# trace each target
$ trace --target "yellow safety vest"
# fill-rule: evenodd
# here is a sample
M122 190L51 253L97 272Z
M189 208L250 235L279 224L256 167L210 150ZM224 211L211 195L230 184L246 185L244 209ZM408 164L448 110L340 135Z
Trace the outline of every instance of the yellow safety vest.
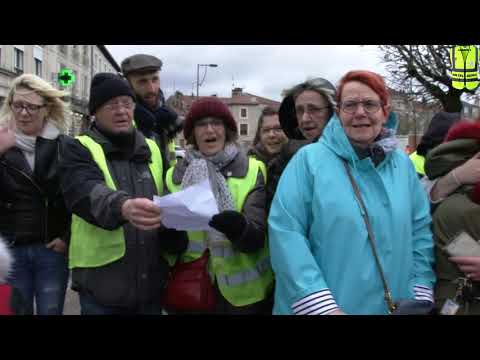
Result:
M125 243L123 227L112 231L106 230L89 223L77 215L72 214L71 237L69 248L69 268L86 268L99 267L113 262L121 258L125 255ZM94 141L91 137L85 135L76 137L79 142L89 150L94 160L104 175L106 187L116 191L116 186L109 171L105 154L101 145ZM163 169L162 159L160 150L153 140L146 139L146 142L151 152L151 161L149 164L150 171L157 189L159 195L163 194L163 181L162 177Z
M256 252L247 254L235 250L230 243L214 246L206 244L206 232L188 232L189 242L188 248L181 258L181 262L190 262L200 257L208 247L211 254L209 265L210 273L214 274L221 293L228 302L237 307L249 305L265 299L273 291L274 278L269 256L268 241L265 241L265 246ZM235 202L236 211L241 212L245 201L248 195L255 186L258 174L264 164L250 156L248 172L244 178L235 178L231 177L227 179L227 184ZM174 193L182 189L173 183L173 167L167 171L166 180L166 185L170 192Z
M410 158L414 165L417 173L422 174L420 175L425 176L424 163L425 165L425 157L422 156L417 154L416 150L415 152L410 155Z
M465 88L469 90L475 90L480 84L478 76L478 66L479 56L478 47L473 45L464 45L462 46L456 46L450 49L450 58L452 66L451 72L452 82L452 86L457 89L461 90Z

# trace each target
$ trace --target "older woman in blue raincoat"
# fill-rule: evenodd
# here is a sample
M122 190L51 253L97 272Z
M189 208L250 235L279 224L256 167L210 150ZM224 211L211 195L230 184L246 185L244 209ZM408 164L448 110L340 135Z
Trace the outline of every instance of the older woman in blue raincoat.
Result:
M380 264L394 300L407 299L432 302L435 277L433 270L433 244L428 200L409 158L396 147L395 130L397 123L395 115L390 112L390 97L382 77L369 71L351 71L341 79L337 94L338 101L337 112L329 122L320 141L301 149L289 164L282 176L269 216L269 234L271 261L276 277L274 314L322 315L335 314L389 314L389 308L385 299L383 282L375 260L361 206L348 175L345 165L347 165L365 203L375 240L375 246Z

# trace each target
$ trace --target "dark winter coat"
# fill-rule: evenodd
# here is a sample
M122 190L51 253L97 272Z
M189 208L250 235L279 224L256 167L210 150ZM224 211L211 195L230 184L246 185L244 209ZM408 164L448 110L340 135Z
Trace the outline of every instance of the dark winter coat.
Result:
M16 245L39 243L47 243L59 237L68 242L68 235L70 216L65 206L60 187L59 167L60 153L60 144L64 136L60 136L53 140L37 137L35 148L35 164L33 173L22 151L15 147L8 150L0 159L0 232L5 238L7 242Z
M77 140L70 140L65 146L63 151L64 157L61 165L62 173L62 188L68 208L75 214L94 225L107 230L113 230L123 227L126 245L126 252L124 257L112 263L96 268L75 268L72 272L73 289L91 293L99 303L108 306L118 306L128 308L137 308L145 304L158 303L167 280L169 268L161 253L179 253L185 250L187 243L186 233L163 229L150 231L138 230L125 220L121 213L121 207L128 198L151 198L158 193L148 166L151 158L151 154L144 137L138 130L134 132L134 142L131 150L114 144L113 140L100 131L93 125L87 134L103 147L112 178L117 188L117 192L106 187L103 173L94 161L89 151Z
M283 146L279 154L278 154L269 162L267 170L268 175L268 179L266 187L267 210L269 210L275 194L278 183L283 172L286 167L291 159L297 152L301 148L306 145L310 144L311 142L307 140L289 140L289 142ZM317 141L318 139L313 140Z
M163 92L160 89L160 105L154 112L141 102L137 103L135 108L134 117L138 130L140 130L145 137L153 139L157 142L160 148L164 162L166 163L175 158L174 154L170 154L167 147L168 143L173 140L182 129L183 125L175 111L165 104ZM164 167L164 176L168 168L169 167Z
M428 127L421 140L419 145L417 147L417 154L425 157L429 151L442 143L448 131L460 118L460 113L450 113L441 111L443 112L436 113L432 118Z

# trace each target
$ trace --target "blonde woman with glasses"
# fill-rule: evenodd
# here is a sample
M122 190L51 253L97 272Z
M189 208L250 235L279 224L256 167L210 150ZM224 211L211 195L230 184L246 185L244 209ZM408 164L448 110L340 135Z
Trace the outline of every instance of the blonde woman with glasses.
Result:
M35 299L36 313L40 315L62 315L68 276L68 271L65 253L70 217L67 211L60 191L58 170L59 152L59 145L66 122L66 114L67 104L63 101L67 93L56 89L42 79L32 74L24 74L14 80L0 111L0 196L0 233L4 236L12 251L14 259L13 270L8 279L9 283L18 289L28 308L28 313L33 314L33 303Z

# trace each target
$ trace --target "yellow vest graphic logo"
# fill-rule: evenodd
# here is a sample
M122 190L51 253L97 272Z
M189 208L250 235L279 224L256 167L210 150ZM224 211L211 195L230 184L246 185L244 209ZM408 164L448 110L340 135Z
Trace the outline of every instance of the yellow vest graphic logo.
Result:
M471 91L476 89L480 85L478 69L479 55L478 47L474 45L459 45L450 49L450 59L452 67L451 70L452 86L458 90L466 89Z

